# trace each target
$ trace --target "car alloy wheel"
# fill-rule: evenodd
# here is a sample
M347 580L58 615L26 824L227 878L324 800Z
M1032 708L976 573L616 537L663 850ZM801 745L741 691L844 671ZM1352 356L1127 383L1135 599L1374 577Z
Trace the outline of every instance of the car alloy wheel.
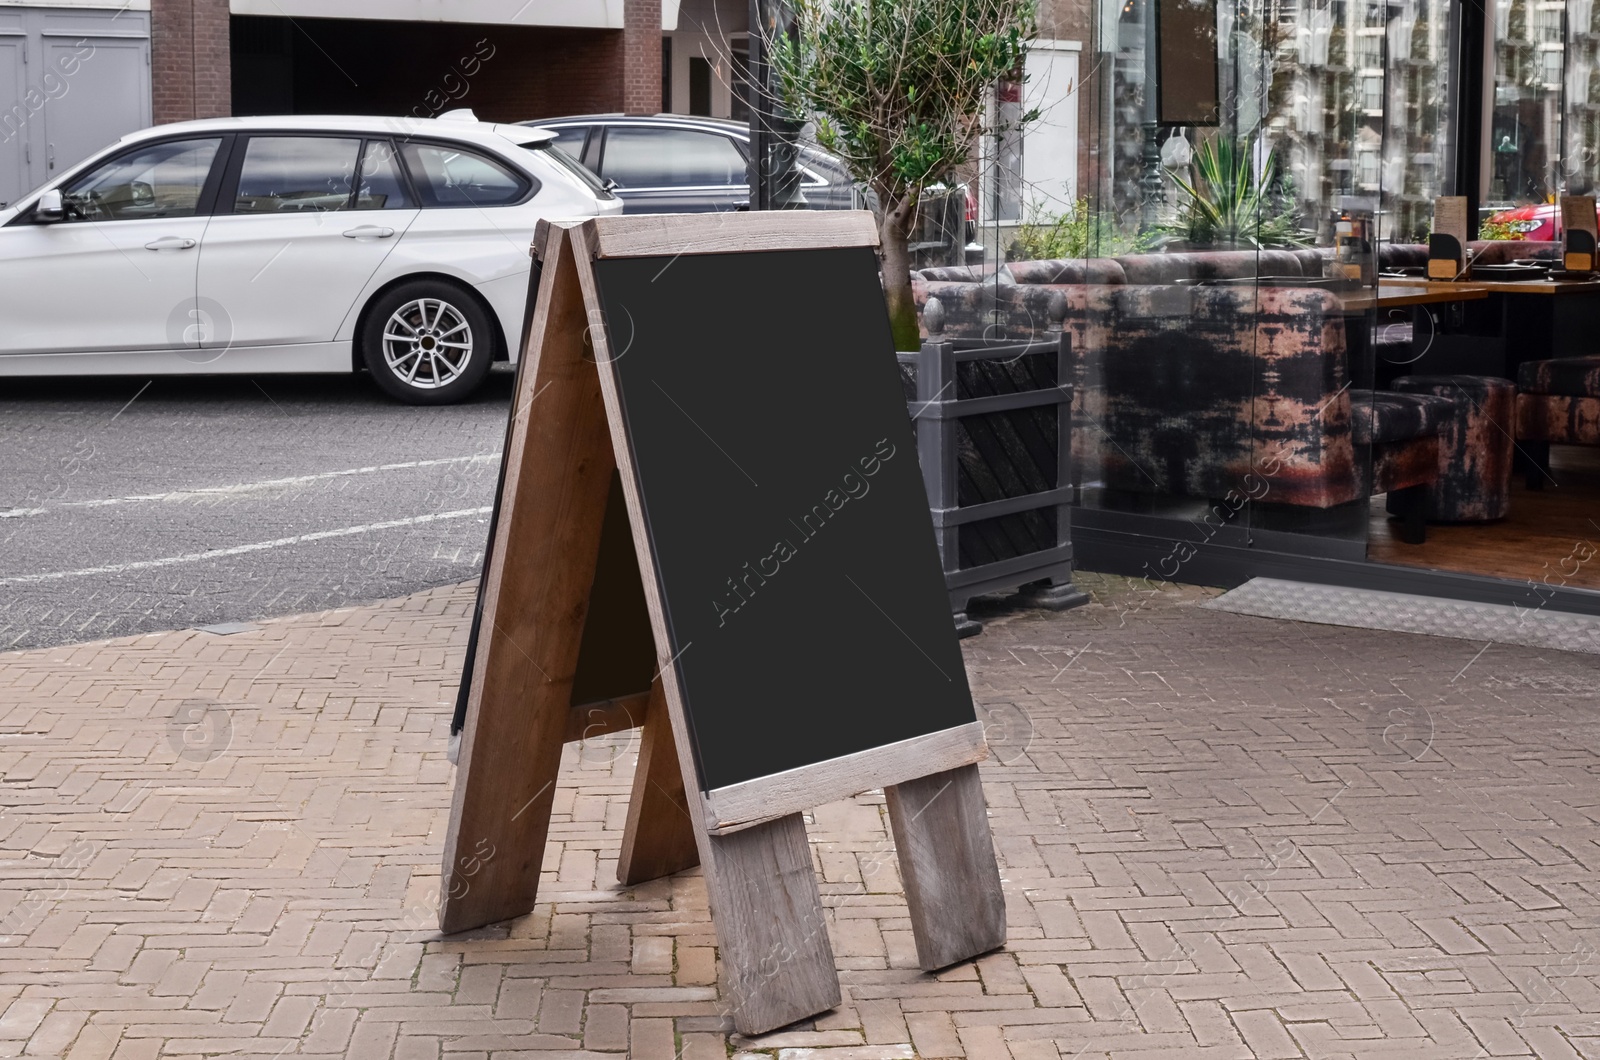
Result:
M473 360L474 336L470 322L456 306L437 298L422 297L411 300L394 311L387 320L382 334L383 354L388 367L395 377L410 386L425 390L439 389L459 379Z

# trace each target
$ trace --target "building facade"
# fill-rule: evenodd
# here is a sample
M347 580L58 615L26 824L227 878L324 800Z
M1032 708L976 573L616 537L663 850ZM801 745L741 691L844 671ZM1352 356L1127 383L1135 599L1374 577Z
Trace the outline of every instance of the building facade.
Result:
M152 122L151 69L152 25L148 0L134 0L115 8L57 0L51 3L0 3L0 206L123 134Z
M343 112L429 116L468 106L486 120L516 121L583 112L651 113L703 103L705 113L730 113L728 37L712 40L710 32L744 33L742 6L705 0L676 49L671 45L680 32L678 0L548 0L519 4L501 0L129 0L0 0L0 203L7 202L127 132L153 124L235 114ZM697 78L712 88L689 98ZM666 59L682 68L675 83Z
M70 165L121 134L150 124L236 114L338 112L431 115L466 106L487 120L519 121L577 113L681 113L743 120L749 117L742 84L748 60L748 0L452 0L126 0L0 0L0 105L0 202L4 202L48 178L56 167ZM1079 0L1045 0L1022 82L1000 87L995 107L1039 110L1038 135L1008 134L983 145L984 160L968 176L986 188L981 215L1014 224L1028 215L1060 213L1093 191L1079 176L1093 170L1103 143L1088 133L1114 80L1115 46L1091 33L1096 8Z

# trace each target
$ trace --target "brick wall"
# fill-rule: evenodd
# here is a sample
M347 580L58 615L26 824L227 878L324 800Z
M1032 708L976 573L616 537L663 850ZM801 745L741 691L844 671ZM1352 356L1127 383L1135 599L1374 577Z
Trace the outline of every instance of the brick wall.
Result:
M152 0L152 98L154 122L158 124L197 118L224 116L231 114L230 23L228 0Z
M662 106L661 25L662 13L660 0L625 0L621 75L623 91L622 109L628 114L652 114L658 112Z
M294 33L277 33L287 19L230 17L227 0L152 0L153 111L156 123L235 113L229 41L235 28L249 53L239 88L240 113L283 112L428 113L454 106L470 106L487 120L514 120L590 112L655 113L661 102L661 0L625 0L625 28L621 31L468 24L302 19ZM462 81L463 61L473 72ZM472 57L487 53L493 57L474 63Z

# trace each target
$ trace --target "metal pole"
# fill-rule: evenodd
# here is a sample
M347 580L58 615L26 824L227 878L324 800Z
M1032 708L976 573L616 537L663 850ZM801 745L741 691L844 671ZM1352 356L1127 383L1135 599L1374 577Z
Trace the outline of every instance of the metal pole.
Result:
M766 49L767 21L764 0L749 0L748 19L749 84L745 87L749 95L750 158L748 166L749 210L765 210L770 208L770 174L766 160L768 156L768 130L770 126L770 75Z
M751 76L755 98L750 109L751 134L750 209L760 210L805 208L807 204L800 187L797 140L804 123L790 116L780 104L766 45L768 40L793 34L793 16L782 0L750 0L751 33L750 38Z
M1140 186L1142 228L1148 231L1161 223L1166 197L1161 168L1160 148L1158 143L1159 119L1158 51L1159 45L1157 10L1158 0L1145 0L1144 21L1144 115Z

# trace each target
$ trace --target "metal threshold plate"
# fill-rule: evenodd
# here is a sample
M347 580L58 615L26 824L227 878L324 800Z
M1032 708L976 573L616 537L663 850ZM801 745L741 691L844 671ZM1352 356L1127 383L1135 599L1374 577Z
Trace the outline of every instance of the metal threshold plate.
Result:
M1235 613L1313 623L1502 643L1600 655L1600 618L1545 609L1478 603L1382 591L1347 588L1268 578L1256 578L1206 603L1205 607Z

